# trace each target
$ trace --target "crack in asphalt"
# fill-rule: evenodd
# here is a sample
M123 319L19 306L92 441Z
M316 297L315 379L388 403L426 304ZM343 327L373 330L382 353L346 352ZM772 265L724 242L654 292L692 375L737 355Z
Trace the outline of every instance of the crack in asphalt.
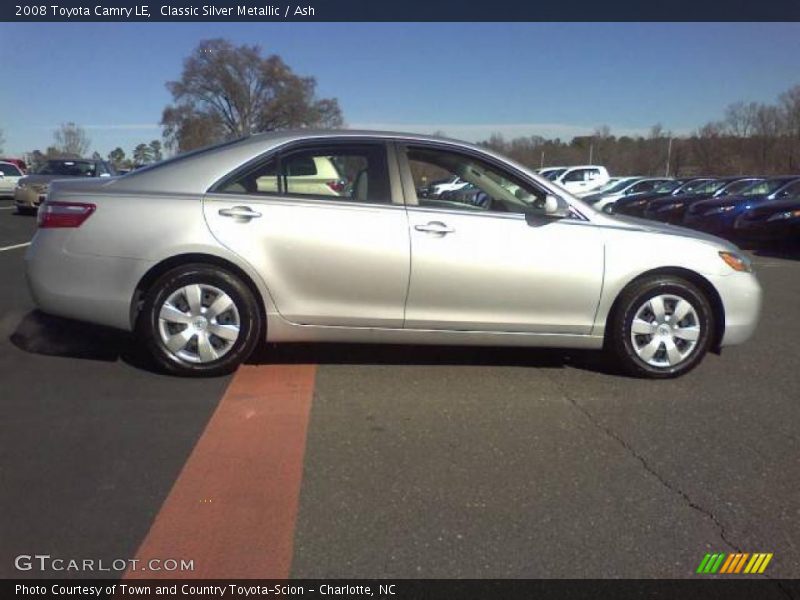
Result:
M687 506L703 515L712 522L718 531L721 539L728 547L739 553L743 552L738 545L729 539L725 527L713 512L694 501L685 490L672 483L655 470L648 462L646 458L636 451L634 447L614 430L602 424L593 413L579 403L557 383L561 387L563 396L571 405L588 419L591 424L619 444L622 448L642 465L646 472L655 478L662 486L683 499Z

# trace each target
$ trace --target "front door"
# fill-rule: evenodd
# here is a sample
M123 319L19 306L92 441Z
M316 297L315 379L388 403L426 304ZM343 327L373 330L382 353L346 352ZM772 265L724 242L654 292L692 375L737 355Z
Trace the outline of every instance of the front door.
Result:
M411 145L400 149L400 160L407 194L412 266L406 312L406 328L424 329L581 334L590 334L601 291L604 263L602 233L589 222L577 217L556 219L537 212L536 207L544 202L547 192L530 181L473 155L435 146ZM428 198L414 192L423 187L426 180L442 176L447 172L457 174L471 184L465 189Z

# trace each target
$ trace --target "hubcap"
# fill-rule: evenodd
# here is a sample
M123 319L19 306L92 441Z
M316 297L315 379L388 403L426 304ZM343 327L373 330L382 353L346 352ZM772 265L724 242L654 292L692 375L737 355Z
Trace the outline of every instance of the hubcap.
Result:
M217 287L203 284L192 284L183 287L172 293L162 305L159 312L158 325L161 340L167 351L177 358L192 363L206 363L219 359L229 352L240 335L240 318L238 310L231 297Z
M685 299L675 295L664 294L653 297L642 304L635 313L631 326L631 341L636 354L647 364L657 367L672 367L687 359L693 352L700 337L701 329L699 317L693 305Z

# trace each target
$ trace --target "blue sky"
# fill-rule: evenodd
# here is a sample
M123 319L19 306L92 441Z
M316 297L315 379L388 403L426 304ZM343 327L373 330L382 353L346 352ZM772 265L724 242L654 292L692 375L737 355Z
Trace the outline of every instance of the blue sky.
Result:
M644 133L656 122L677 133L687 133L711 119L720 118L725 105L738 100L773 102L779 93L800 81L800 24L781 23L709 24L614 24L356 23L184 23L36 24L0 23L0 128L4 130L6 155L50 146L54 129L62 122L73 121L85 127L95 149L104 155L118 145L129 153L135 144L160 137L160 113L170 99L164 82L179 77L183 60L202 38L225 37L237 43L259 43L267 53L278 53L299 74L316 76L319 95L338 97L348 125L426 132L441 130L453 137L478 141L496 130L508 136L537 134L570 138L606 123L615 134Z

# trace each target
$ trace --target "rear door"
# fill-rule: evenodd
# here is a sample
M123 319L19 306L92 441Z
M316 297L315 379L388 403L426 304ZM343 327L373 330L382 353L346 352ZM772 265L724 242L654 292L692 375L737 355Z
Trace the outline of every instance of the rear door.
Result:
M389 148L383 142L340 142L295 146L278 153L269 154L223 179L206 196L204 203L205 217L213 234L221 243L247 260L261 274L281 315L289 321L300 324L387 327L402 327L404 303L409 274L409 237L407 219L397 176L390 174Z

